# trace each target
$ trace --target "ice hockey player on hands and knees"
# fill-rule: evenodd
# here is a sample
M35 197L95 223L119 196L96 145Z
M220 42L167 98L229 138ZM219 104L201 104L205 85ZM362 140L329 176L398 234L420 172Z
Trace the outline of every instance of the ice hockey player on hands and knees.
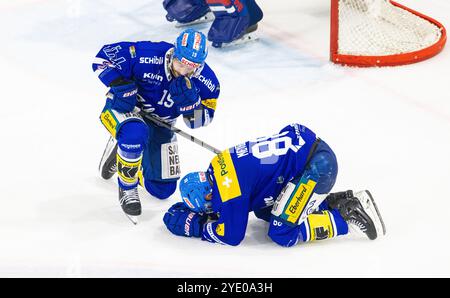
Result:
M190 237L196 237L212 242L237 246L245 237L249 213L253 211L256 217L270 223L268 235L273 241L282 246L289 247L301 242L327 239L348 233L350 225L356 227L356 231L365 233L372 240L385 234L385 227L380 214L371 194L367 191L354 192L350 190L342 192L329 193L335 184L338 171L338 166L335 154L326 142L317 137L314 132L301 124L293 124L283 128L278 134L249 141L226 150L214 157L207 171L190 173L181 179L179 188L183 201L175 204L165 213L163 220L169 231L176 235Z
M100 162L101 177L109 179L118 172L119 200L124 211L135 224L137 216L141 214L141 205L137 189L138 182L155 198L166 199L175 191L180 172L176 135L170 130L155 124L147 117L153 117L167 122L173 125L181 114L187 126L191 128L206 127L213 119L220 90L219 82L213 71L205 62L208 53L206 37L200 32L188 28L179 35L175 43L143 41L137 42L120 42L103 46L97 55L93 64L93 69L103 84L110 88L108 94L105 106L99 117L111 136Z
M254 0L163 0L163 6L167 13L166 18L170 21L177 21L177 26L186 26L211 21L212 23L208 32L208 40L212 42L212 47L220 47L243 42L250 40L255 39L254 33L257 29L258 23L263 17L263 12Z

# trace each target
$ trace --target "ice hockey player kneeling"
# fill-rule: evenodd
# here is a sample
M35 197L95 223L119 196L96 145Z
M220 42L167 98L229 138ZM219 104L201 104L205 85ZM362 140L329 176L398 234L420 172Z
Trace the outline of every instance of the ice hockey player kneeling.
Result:
M327 239L347 234L351 225L372 240L385 234L384 223L372 196L368 191L349 191L330 193L335 183L338 171L338 166L335 154L326 142L317 137L314 132L301 124L292 124L282 129L278 134L253 140L237 145L222 152L214 158L206 172L194 172L188 174L180 180L179 188L183 201L175 204L165 213L163 220L169 231L176 235L190 237L197 237L212 242L237 246L244 240L249 213L253 212L260 219L269 222L268 236L279 245L289 247L301 242Z

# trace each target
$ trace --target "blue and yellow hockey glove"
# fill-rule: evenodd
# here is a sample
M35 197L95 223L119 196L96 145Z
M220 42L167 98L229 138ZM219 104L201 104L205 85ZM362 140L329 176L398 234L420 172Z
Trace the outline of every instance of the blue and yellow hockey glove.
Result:
M133 81L124 85L112 86L110 90L111 98L111 108L121 113L127 113L133 111L136 105L137 101L137 95L138 91L137 87Z
M191 114L200 104L200 98L197 89L195 85L188 77L181 76L172 80L169 86L169 92L172 99L173 99L180 114Z
M180 236L191 237L202 237L203 226L206 222L208 217L207 215L203 215L193 212L182 202L178 202L171 207L165 214L163 220L165 224L169 231L176 235Z

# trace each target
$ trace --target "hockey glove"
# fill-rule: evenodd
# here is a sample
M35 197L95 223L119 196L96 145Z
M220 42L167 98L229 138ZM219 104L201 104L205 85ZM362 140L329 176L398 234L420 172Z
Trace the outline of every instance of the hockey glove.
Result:
M137 94L138 90L134 82L132 82L124 85L114 86L111 87L110 92L112 95L112 99L111 108L121 113L125 113L133 111L136 105L137 101Z
M180 236L191 237L202 237L203 226L207 220L207 215L201 215L197 213L191 211L182 201L173 205L165 214L163 220L165 224L169 231L176 235Z
M195 108L197 108L200 104L200 98L197 89L195 85L190 79L186 77L181 76L172 80L169 86L169 92L177 107L179 114L191 114Z

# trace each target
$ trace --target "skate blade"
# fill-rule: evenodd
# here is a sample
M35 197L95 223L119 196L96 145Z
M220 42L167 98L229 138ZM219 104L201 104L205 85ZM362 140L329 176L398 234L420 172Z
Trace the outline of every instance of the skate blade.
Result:
M240 38L233 41L229 43L212 43L212 46L216 48L227 48L236 46L240 45L259 40L259 36L256 32L252 32L246 34Z
M368 190L364 190L356 193L354 195L360 202L362 205L364 209L371 217L374 222L377 233L377 235L385 235L386 233L386 228L383 219L379 210L371 194Z
M98 167L98 172L99 170L100 175L103 179L108 180L102 176L102 167L106 161L108 157L115 148L117 141L114 137L110 136L110 139L109 139L104 151Z
M212 12L208 12L207 14L200 18L191 22L186 23L182 23L176 22L175 25L176 28L181 28L194 25L210 22L212 22L215 18L213 13Z
M135 225L139 224L138 223L138 216L134 216L126 214L125 214L128 219Z

